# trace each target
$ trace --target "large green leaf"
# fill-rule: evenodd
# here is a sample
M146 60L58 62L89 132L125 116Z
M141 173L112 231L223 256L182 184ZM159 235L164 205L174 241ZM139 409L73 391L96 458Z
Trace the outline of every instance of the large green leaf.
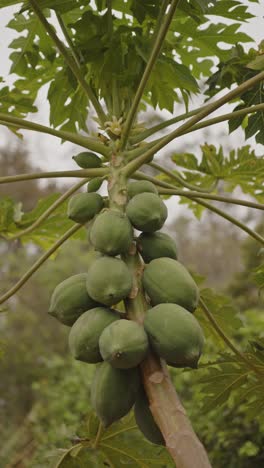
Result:
M94 445L99 425L99 421L92 412L85 418L81 427L78 432L79 439L76 445L60 454L57 459L56 468L81 467L86 467L91 466L100 468L104 466L108 466L114 468L119 468L124 465L128 465L132 468L148 468L152 467L171 468L174 466L168 453L165 448L149 443L138 430L132 413L112 425L104 431L95 449Z

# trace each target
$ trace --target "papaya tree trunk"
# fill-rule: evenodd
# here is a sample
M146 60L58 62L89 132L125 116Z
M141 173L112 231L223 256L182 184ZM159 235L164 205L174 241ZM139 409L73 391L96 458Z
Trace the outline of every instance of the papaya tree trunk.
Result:
M150 352L147 357L141 364L142 379L149 401L152 414L163 435L166 445L166 447L173 459L177 468L210 468L211 466L205 449L195 433L177 394L169 374L166 364ZM144 267L138 254L135 245L133 245L128 255L123 256L123 259L126 263L133 277L133 287L129 297L125 302L127 318L142 324L144 319L145 313L149 306L146 300L142 287L142 275ZM117 153L112 154L110 175L108 183L108 187L110 207L124 212L127 201L127 181L123 176L121 171L124 163L122 155Z

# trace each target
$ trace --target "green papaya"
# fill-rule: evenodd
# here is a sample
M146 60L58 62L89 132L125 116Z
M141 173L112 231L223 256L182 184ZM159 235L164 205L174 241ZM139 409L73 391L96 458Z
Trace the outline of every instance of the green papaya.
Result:
M87 185L87 192L91 193L92 192L97 192L100 188L104 180L104 177L96 177L89 181L89 183Z
M70 277L57 285L52 295L49 310L49 314L55 317L63 324L70 326L75 322L82 313L99 305L87 294L86 284L87 276L84 272Z
M158 191L156 187L152 182L144 180L138 180L140 181L129 182L127 188L128 198L130 199L137 195L141 193L149 192L151 193L158 194Z
M145 263L148 263L157 258L164 257L168 257L173 259L177 259L177 250L176 245L174 241L168 234L161 232L147 233L143 232L137 239L137 247Z
M141 387L137 395L137 396L134 408L134 413L136 422L140 430L147 439L151 442L158 445L166 445L162 434L152 415L151 411L149 407L149 402L143 387Z
M199 298L199 291L197 286L193 279L185 267L179 261L169 258L159 258L151 261L145 268L143 276L143 286L151 301L152 306L162 303L174 303L182 306L192 313L197 306Z
M102 333L99 340L99 346L101 355L105 361L109 362L114 367L124 369L135 367L144 359L148 351L148 338L142 325L139 324L130 320L123 319L115 323L112 323L105 328Z
M88 293L94 300L109 306L116 304L127 297L132 287L132 276L126 264L120 259L109 257L102 257L92 263L92 264L88 271L86 285Z
M203 332L196 318L181 306L174 304L160 304L147 311L144 322L144 326L149 338L153 350L162 358L176 367L188 367L197 368L198 361L202 352L204 341L204 337Z
M128 202L126 211L127 215L131 222L134 227L139 230L145 232L151 232L159 230L164 224L168 214L167 207L157 194L147 192L136 195Z
M94 247L96 249L102 252L102 253L115 256L116 255L127 253L133 240L133 229L129 220L126 215L115 210L110 209L101 213L96 217L90 232L90 240Z
M140 383L140 378L138 368L135 368L124 370L113 368L108 362L102 362L97 368L91 386L91 403L97 415L105 427L120 419L128 413L134 404Z
M103 307L97 307L84 312L73 325L70 331L69 338L69 346L71 353L75 359L90 363L96 363L102 361L102 357L99 348L99 338L105 328L114 322L120 320L118 313L111 309Z
M100 212L104 205L103 198L99 194L93 193L78 193L71 198L68 204L68 209L67 214L69 218L77 223L85 223L92 219L96 214Z
M99 168L102 164L102 162L100 158L95 154L91 152L82 152L77 155L72 157L72 159L76 162L78 166L84 169L95 168Z

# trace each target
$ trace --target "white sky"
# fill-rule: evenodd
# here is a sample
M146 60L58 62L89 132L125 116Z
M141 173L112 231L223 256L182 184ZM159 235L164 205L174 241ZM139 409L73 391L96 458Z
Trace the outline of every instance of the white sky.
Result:
M59 140L55 137L44 135L29 131L20 131L24 134L24 139L34 160L45 169L52 170L71 169L76 167L69 156L79 150L75 145L68 143L61 145ZM0 76L7 77L9 71L10 63L8 57L11 50L7 47L15 36L13 31L5 27L12 17L13 12L18 11L19 6L1 9L0 18ZM251 3L251 9L252 13L256 14L257 18L242 26L243 30L256 40L254 47L263 39L264 22L263 20L264 10L263 6ZM48 108L45 91L42 91L38 99L39 112L28 116L27 119L48 125ZM238 146L245 144L243 135L238 130L229 137L227 137L227 144ZM2 146L7 141L12 142L18 139L7 130L0 126L0 145ZM222 126L218 125L208 133L206 135L206 142L215 144L216 135L221 129L225 129L225 134L227 126L224 123ZM198 145L204 141L205 136L197 134L191 138ZM179 142L181 146L185 141L190 143L190 136L180 137ZM166 148L169 150L176 146L172 143ZM165 112L161 115L167 116L171 119L171 114ZM259 152L261 155L261 147Z

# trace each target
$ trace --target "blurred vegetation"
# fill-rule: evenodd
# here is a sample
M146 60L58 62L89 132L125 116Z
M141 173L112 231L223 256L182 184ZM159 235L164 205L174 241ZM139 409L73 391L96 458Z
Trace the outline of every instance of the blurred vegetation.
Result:
M88 252L88 243L70 240L60 250L56 258L48 261L8 303L9 314L0 314L1 341L0 368L1 373L0 390L0 435L2 443L0 450L0 466L8 468L43 468L51 465L53 451L57 448L70 446L76 437L78 425L89 409L89 389L93 366L73 361L69 354L67 346L68 327L62 325L47 314L50 295L56 285L64 279L78 272L86 271L86 256ZM207 283L218 288L227 288L241 312L245 327L235 333L234 340L242 345L264 333L264 308L256 286L248 273L259 263L258 248L254 241L242 238L233 225L218 220L214 215L204 215L200 222L191 218L178 216L170 227L170 231L178 240L180 259L195 272L208 277ZM177 389L198 434L208 450L212 465L216 468L252 468L264 466L264 420L252 418L246 401L238 402L236 393L221 406L205 413L203 409L202 390L199 381L205 362L216 360L219 350L210 339L199 371L182 371L171 369ZM7 244L5 240L0 240L0 260L1 292L7 290L23 273L39 254L39 250L32 245L26 248L17 242ZM58 186L53 182L45 186L37 181L24 184L2 187L0 193L6 193L22 202L26 209L32 208L38 199L53 191L58 191ZM0 166L6 174L23 172L34 171L26 150L5 150L0 153ZM264 232L264 226L259 223L259 232Z

